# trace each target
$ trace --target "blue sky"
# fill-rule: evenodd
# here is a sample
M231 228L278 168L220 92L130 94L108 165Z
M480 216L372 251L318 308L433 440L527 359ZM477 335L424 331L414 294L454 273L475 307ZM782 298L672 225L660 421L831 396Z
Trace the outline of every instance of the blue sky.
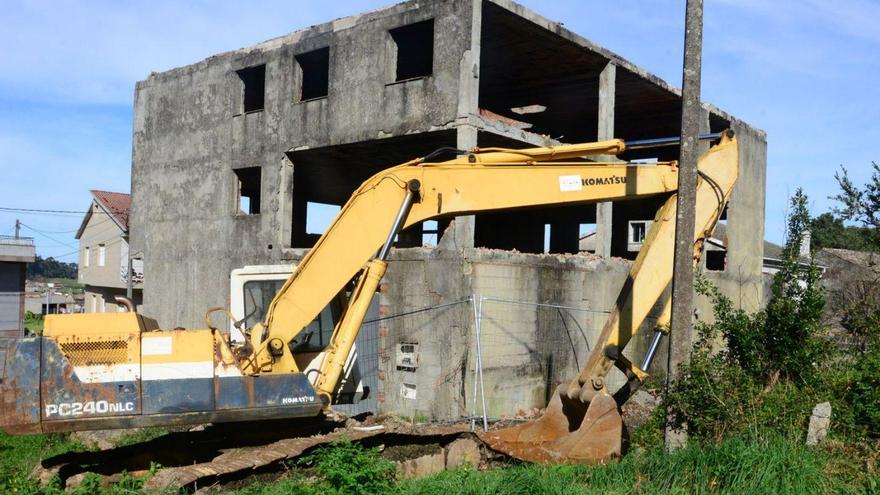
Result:
M130 173L132 102L135 82L155 72L195 62L216 53L245 46L314 24L388 4L384 1L171 2L60 1L42 2L6 0L0 34L0 138L0 207L83 210L90 204L89 189L128 191ZM880 161L880 98L877 94L880 78L880 3L872 0L825 1L821 0L705 0L703 99L768 132L767 239L781 241L787 196L801 185L811 197L814 215L826 211L837 188L832 174L843 163L858 182L868 178L872 159ZM525 5L621 55L678 86L680 82L684 0L563 0L555 2L524 0ZM74 233L82 217L75 215L41 215L0 212L0 234L10 234L17 217L27 226L22 234L35 236L39 254L76 261Z

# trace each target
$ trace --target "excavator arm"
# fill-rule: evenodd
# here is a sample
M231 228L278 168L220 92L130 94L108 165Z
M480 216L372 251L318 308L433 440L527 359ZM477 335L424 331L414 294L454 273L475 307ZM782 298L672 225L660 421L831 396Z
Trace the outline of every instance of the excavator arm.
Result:
M433 163L417 160L383 171L364 182L342 209L332 224L278 293L270 307L263 330L255 332L265 338L257 344L247 372L295 372L300 370L289 344L354 275L362 271L350 305L333 334L315 387L328 404L370 301L385 270L384 258L396 233L409 226L439 217L539 206L582 204L600 201L621 201L667 193L677 190L677 163L663 162L649 165L608 162L570 161L597 155L618 155L628 148L622 140L522 150L493 149L474 150L447 162ZM673 193L659 211L629 277L594 351L582 372L566 389L567 398L588 403L596 392L605 390L605 374L616 364L635 382L647 375L620 354L671 281L676 202ZM711 232L736 180L736 140L729 133L700 160L700 183L698 189L694 256L697 260L705 237ZM668 318L668 309L659 323Z
M584 203L642 197L672 192L677 186L677 170L674 163L662 163L650 166L610 163L548 161L603 154L618 154L626 148L620 140L578 146L572 145L563 150L548 148L519 151L476 151L449 161L438 163L412 162L386 170L368 179L351 197L325 233L301 262L270 305L263 330L257 329L253 334L266 337L257 345L250 372L300 371L288 344L358 272L364 269L388 239L405 199L411 202L398 230L437 217L528 207ZM351 317L348 311L340 323Z

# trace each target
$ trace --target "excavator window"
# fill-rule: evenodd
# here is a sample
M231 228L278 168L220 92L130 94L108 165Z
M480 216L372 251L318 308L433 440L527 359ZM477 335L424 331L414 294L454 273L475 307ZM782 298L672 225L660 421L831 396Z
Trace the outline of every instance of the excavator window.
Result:
M310 324L298 334L298 335L292 342L292 346L294 354L304 353L321 352L328 344L336 324L341 314L342 305L339 298L334 298Z
M322 311L292 342L294 352L299 353L321 352L328 344L336 323L340 317L343 305L343 300L337 296ZM257 323L263 322L273 299L285 282L284 280L258 280L245 282L243 286L245 318L245 326L250 329Z
M245 327L252 328L255 324L263 322L270 304L277 293L284 284L285 280L258 280L246 282L243 286L244 300Z

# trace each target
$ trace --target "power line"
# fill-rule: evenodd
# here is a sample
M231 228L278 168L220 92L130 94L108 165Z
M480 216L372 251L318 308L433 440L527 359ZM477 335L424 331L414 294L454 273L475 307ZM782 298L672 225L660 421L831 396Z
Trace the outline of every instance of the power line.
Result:
M79 228L67 231L42 231L42 233L47 234L68 234L75 233L80 229L77 229Z
M52 234L69 234L78 232L79 228L74 229L66 231L49 231L30 226L21 223L19 224L25 226L30 229L38 232L43 235ZM108 217L92 222L89 224L92 228L100 225L113 220L113 218L108 216ZM9 232L11 232L15 229L10 229Z
M0 207L0 212L5 212L34 215L55 216L70 217L72 216L81 217L89 212L88 211L70 210L60 210L38 209L24 208ZM111 215L113 214L103 211L96 211L92 211L92 214L98 214Z
M112 246L124 241L122 237L116 238L109 238L96 244L100 245L100 244L104 243L105 248L111 246ZM60 258L80 253L83 249L79 248L77 250L73 251L57 256L57 258Z
M82 215L87 213L83 211L67 210L56 210L40 209L20 208L4 207L0 207L0 210L4 211L8 211L28 213L42 213L65 214L75 214Z
M61 245L69 247L75 247L73 244L64 242L57 239L47 234L24 223L20 223L21 226L26 228L40 235Z

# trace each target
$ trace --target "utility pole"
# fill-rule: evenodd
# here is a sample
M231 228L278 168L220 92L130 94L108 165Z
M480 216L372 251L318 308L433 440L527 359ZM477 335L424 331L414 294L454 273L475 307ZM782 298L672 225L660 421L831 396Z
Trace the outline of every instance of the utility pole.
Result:
M133 302L133 276L132 269L133 267L131 251L131 247L129 243L129 238L127 232L123 240L126 244L127 260L127 266L126 289L126 298Z
M670 331L666 387L667 398L671 381L678 378L680 367L687 362L692 341L693 325L695 214L697 176L697 167L701 109L700 100L702 38L703 22L703 0L686 0L685 36L682 89L682 109L676 222L674 251ZM665 434L666 449L672 449L686 445L687 432L667 426ZM667 407L667 415L671 412Z
M15 224L15 238L18 239L20 238L20 230L21 224L19 219L16 219Z

